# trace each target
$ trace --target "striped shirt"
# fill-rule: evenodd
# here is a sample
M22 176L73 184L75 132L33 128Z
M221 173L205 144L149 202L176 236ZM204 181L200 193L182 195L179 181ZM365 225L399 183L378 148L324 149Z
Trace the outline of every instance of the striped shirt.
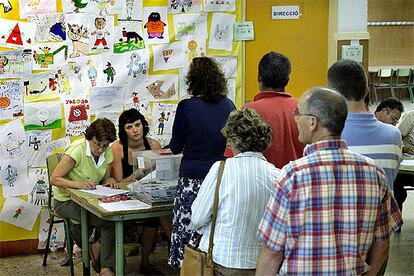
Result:
M219 192L219 205L214 236L213 261L218 264L228 268L255 269L260 248L260 244L257 238L257 229L272 191L272 185L280 171L267 161L261 153L253 152L243 152L232 158L227 159ZM211 168L203 182L192 207L191 227L202 235L199 248L207 253L211 224L211 220L215 190L219 165L217 161Z
M384 169L387 177L387 184L393 191L393 182L399 170L399 166L402 156L402 140L400 132L395 126L378 121L375 117L373 113L348 113L344 129L342 133L342 138L346 141L349 150L356 152L371 158L380 166Z
M388 240L391 229L397 229L402 223L401 214L395 201L391 195L390 189L386 185L386 178L383 170L370 159L347 150L345 140L329 140L315 143L306 147L304 151L304 157L290 163L283 168L275 184L275 188L269 202L258 231L259 238L269 249L284 253L284 260L279 272L282 275L359 275L369 270L369 266L366 262L367 254L374 240Z

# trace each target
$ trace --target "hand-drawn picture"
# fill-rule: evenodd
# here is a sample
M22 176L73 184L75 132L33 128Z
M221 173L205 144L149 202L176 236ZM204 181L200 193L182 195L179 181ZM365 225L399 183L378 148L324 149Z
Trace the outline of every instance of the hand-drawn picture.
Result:
M0 46L12 48L19 48L21 49L29 47L34 41L36 26L36 24L32 23L25 22L12 20L2 19L0 17Z
M166 70L182 67L184 63L183 56L183 48L182 43L180 40L179 42L175 42L167 44L154 45L152 46L153 58L153 71Z
M125 0L121 11L118 16L119 20L139 21L142 22L142 18L143 0Z
M90 17L86 14L78 14L67 14L65 17L66 29L66 33L68 42L69 50L69 57L73 59L76 58L87 55L89 52L89 48L88 44L91 36L89 27L90 21Z
M157 75L155 76L151 76L146 84L148 84L145 87L147 91L151 96L150 99L155 100L172 100L178 98L178 94L177 75Z
M236 79L232 78L233 79L227 79L227 86L228 92L227 97L231 100L232 100L235 105L236 103Z
M237 76L237 56L211 56L220 66L225 76L225 78L232 78Z
M57 9L55 0L19 0L19 4L20 16L21 19L26 18L31 15L35 14L39 14L56 13L56 9Z
M175 13L196 12L201 12L202 10L202 0L168 0L168 11L170 14Z
M48 199L49 187L47 169L43 168L29 168L29 182L31 183L35 183L35 184L32 190L29 195L28 200L31 204L42 206L47 206L48 202Z
M68 56L68 45L61 43L44 43L42 44L35 44L31 47L33 54L34 63L33 64L33 70L41 70L54 69L59 66L65 63Z
M0 52L0 77L5 78L20 77L21 75L28 74L32 74L32 53L30 49L22 51L14 51Z
M18 196L28 194L32 191L34 184L28 181L27 176L27 171L26 162L24 162L20 159L3 159L0 165L0 180L3 185L2 186L3 197Z
M125 5L125 0L62 0L62 7L64 13L89 13L102 15L113 14L119 13L122 9L122 6Z
M174 15L173 19L174 23L174 27L175 37L176 40L181 40L189 36L194 37L207 37L207 13L196 13L194 14L182 14Z
M88 99L84 97L82 98L66 98L64 101L66 133L67 136L78 136L84 134L86 128L90 125L89 108L90 108Z
M192 97L192 96L188 94L188 86L186 83L186 78L189 68L189 66L187 65L179 69L179 81L180 85L179 94L179 98L180 100L185 99Z
M114 53L122 53L126 52L145 48L145 45L143 37L142 28L142 23L138 22L128 21L119 21L117 26L114 27L114 33L115 31L114 40Z
M204 37L186 37L186 38L182 40L182 45L184 53L187 57L189 59L185 60L185 65L189 65L195 57L202 57L206 55L206 38Z
M70 144L70 140L69 137L66 136L66 137L59 139L50 141L46 146L46 156L59 152L63 152L66 147Z
M158 119L158 126L157 135L163 135L165 124L169 120L171 113L169 112L167 112L167 114L163 111L162 110Z
M145 116L151 113L150 104L149 100L144 100L140 99L139 94L137 91L132 91L128 93L125 93L124 98L124 109L128 109L133 108L137 109L142 114Z
M7 119L13 119L14 117L18 117L23 116L23 103L22 88L21 81L10 80L8 81L0 81L0 120Z
M237 16L223 13L213 13L210 32L209 44L208 47L214 49L230 51L232 50L233 34L233 25Z
M42 73L30 75L22 78L23 86L23 90L26 97L26 101L38 100L39 98L44 99L49 99L59 97L59 94L63 92L63 84L59 74L47 72L48 73Z
M126 82L130 77L128 77L128 73L129 69L127 66L130 62L130 52L116 55L112 54L106 54L100 55L101 60L100 63L101 67L99 68L95 66L98 71L97 83L96 87L119 86L124 86Z
M61 120L62 122L61 113L61 106L60 101L52 101L48 102L38 102L26 103L24 107L25 117L24 115L25 123L25 130L37 130L50 129L61 128Z
M143 19L145 23L143 27L146 33L145 38L147 44L152 44L169 43L168 22L167 11L167 7L144 7L143 12Z
M152 113L151 120L152 124L150 126L150 132L153 137L160 141L161 145L163 146L168 144L170 140L172 132L172 127L175 116L177 104L154 103Z
M143 49L125 54L127 57L127 62L128 76L133 79L140 78L147 76L148 72L149 62L149 54L147 49Z
M90 113L95 114L98 112L121 112L123 105L123 92L122 87L111 86L113 87L95 87L92 92L90 98Z
M107 62L106 67L103 71L104 74L106 74L106 82L112 84L114 81L114 77L116 73L116 71L115 69L110 62Z
M51 130L36 130L32 131L26 131L26 142L28 146L27 153L27 164L29 167L33 167L46 166L46 145L51 141L52 135Z
M47 236L48 235L49 227L50 223L48 210L45 209L41 211L40 216L39 234L38 238L39 242L38 245L38 249L45 249ZM64 231L64 226L62 223L58 223L53 225L49 247L62 248L64 245L65 234ZM52 236L53 238L53 245L52 242Z
M2 8L3 13L7 13L11 11L13 8L12 3L11 5L10 0L0 0L0 5Z
M84 12L86 11L84 9L88 6L89 2L88 0L62 0L62 7L64 12L67 13L75 12L76 13L80 12Z
M204 0L204 10L205 12L222 11L235 11L235 0Z
M17 119L10 122L0 126L0 139L1 159L16 159L21 161L26 160L27 148L26 138L23 126L20 119Z
M89 42L90 50L91 53L95 53L112 52L113 44L114 44L113 40L114 34L114 27L113 16L101 16L99 17L92 18L91 17L92 21L89 26L89 30L91 30Z
M39 43L40 42L47 42L51 41L56 42L61 42L66 40L66 33L65 18L64 14L49 13L47 14L43 14L33 15L28 17L28 21L36 24L37 28L36 29L35 42Z
M15 197L9 197L5 200L2 211L0 215L0 220L5 222L25 229L29 231L32 231L34 225L41 210L41 206L37 206L29 203L19 198Z

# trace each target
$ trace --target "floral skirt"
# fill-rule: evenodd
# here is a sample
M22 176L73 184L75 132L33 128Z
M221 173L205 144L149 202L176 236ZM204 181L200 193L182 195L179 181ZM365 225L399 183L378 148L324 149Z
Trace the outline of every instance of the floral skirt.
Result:
M189 243L195 243L197 236L194 231L188 229L191 219L191 206L197 195L200 187L204 179L192 179L180 177L178 181L177 194L174 200L173 219L172 225L171 244L168 263L173 268L180 268L184 257L184 246Z

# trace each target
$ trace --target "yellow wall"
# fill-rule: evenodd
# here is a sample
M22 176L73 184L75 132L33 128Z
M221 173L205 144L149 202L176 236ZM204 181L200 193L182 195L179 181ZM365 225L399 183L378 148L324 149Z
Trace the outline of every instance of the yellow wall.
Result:
M326 78L328 51L328 27L329 7L328 0L279 1L257 0L247 0L246 21L254 21L255 40L246 42L246 89L245 94L246 100L252 100L254 96L258 92L257 75L257 69L258 63L263 55L270 51L276 51L284 54L290 59L292 66L292 73L286 91L296 97L300 97L304 91L314 86L326 85ZM297 20L271 20L271 7L278 5L299 5L302 16Z

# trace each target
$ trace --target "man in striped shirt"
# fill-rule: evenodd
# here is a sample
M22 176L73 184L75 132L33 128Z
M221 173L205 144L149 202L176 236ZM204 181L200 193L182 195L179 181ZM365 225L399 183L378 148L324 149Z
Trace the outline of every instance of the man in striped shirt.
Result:
M335 91L325 88L315 88L304 93L294 113L294 117L299 130L299 140L308 145L304 151L304 157L289 163L284 167L276 181L274 190L258 230L259 239L263 242L257 266L256 275L324 275L359 275L368 272L374 276L379 271L389 251L389 237L391 229L397 229L402 223L401 215L389 189L384 171L371 159L348 150L345 141L340 138L347 115L347 108L345 98Z
M387 184L393 191L393 184L399 170L399 165L402 155L402 140L401 135L398 129L392 125L383 123L377 120L374 114L365 110L364 99L368 92L366 75L364 69L361 64L355 61L343 59L332 65L328 71L328 82L330 87L335 89L346 98L348 107L348 115L342 135L350 150L364 155L373 159L379 165L383 168L387 176Z

